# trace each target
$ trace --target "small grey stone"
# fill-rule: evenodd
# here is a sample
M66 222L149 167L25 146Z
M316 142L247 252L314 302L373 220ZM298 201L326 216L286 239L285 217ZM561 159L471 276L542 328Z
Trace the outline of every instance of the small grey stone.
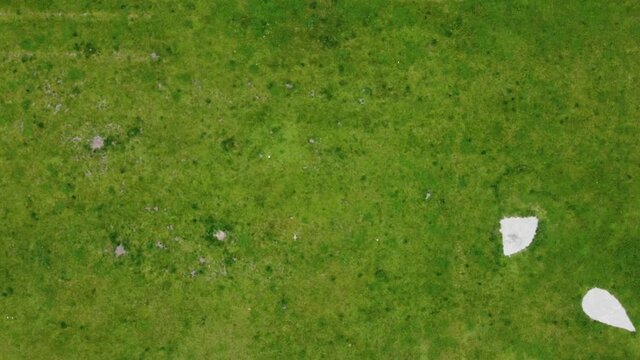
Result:
M126 251L123 245L121 244L117 246L114 252L116 257L120 257L125 255L126 253Z
M225 240L227 236L226 232L222 230L218 230L214 235L215 238L220 241L224 241Z
M104 139L100 136L95 136L91 141L90 148L94 151L102 149L104 145Z

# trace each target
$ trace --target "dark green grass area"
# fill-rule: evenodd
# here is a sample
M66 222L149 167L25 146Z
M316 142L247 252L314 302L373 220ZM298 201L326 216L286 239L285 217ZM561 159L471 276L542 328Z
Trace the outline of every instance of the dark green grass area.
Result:
M580 308L580 299L591 286L606 288L619 298L637 327L640 323L640 4L636 1L155 1L0 1L0 359L640 359L639 336L588 320ZM539 216L537 239L527 251L510 258L502 257L499 220L506 215ZM103 149L92 152L89 143L98 134L106 140ZM223 243L211 235L221 228L229 234ZM114 248L123 243L128 253L116 259Z

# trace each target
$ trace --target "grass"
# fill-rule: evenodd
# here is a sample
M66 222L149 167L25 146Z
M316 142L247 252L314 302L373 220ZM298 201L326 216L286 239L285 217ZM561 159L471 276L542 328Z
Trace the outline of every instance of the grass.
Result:
M301 359L630 359L640 357L638 336L588 320L581 310L580 299L591 286L606 288L618 297L637 326L640 321L640 144L640 22L640 7L636 1L254 1L4 1L0 3L0 264L0 357L4 359ZM508 215L538 216L541 222L532 247L510 259L502 256L498 221ZM91 151L90 140L98 135L106 139L103 149ZM218 229L228 232L225 242L212 238ZM113 256L119 243L127 249L126 256Z

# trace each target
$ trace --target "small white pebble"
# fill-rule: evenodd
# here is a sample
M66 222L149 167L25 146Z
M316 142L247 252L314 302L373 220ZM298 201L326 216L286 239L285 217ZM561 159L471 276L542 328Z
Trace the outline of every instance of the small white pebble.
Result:
M161 242L160 241L156 241L155 245L160 249L165 249L165 245Z
M299 238L298 234L296 233L294 233L293 238L294 241L298 240Z
M227 236L226 232L222 230L218 230L214 235L215 238L220 241L224 241L225 240Z
M360 105L361 103L361 105L365 103L365 102L364 98L359 98L358 101Z
M429 199L431 196L432 195L431 192L427 192L425 198L425 200L429 200Z
M92 140L90 146L93 151L99 150L103 148L104 144L104 139L100 136L95 136Z
M311 138L307 141L311 144L315 144L316 143L315 139Z
M197 271L195 270L191 270L190 273L191 277L195 277L197 275Z
M292 89L294 87L292 83L286 83L285 86L287 89Z
M156 61L159 60L160 57L159 56L156 52L152 52L150 55L150 57L152 61Z
M116 257L120 257L125 255L126 253L126 251L123 245L121 244L117 246L114 252Z
M200 265L204 265L206 262L206 258L202 257L201 256L198 260L198 261Z

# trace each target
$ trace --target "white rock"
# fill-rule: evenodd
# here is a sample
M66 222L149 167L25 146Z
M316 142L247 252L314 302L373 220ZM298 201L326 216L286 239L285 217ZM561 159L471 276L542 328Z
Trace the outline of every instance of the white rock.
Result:
M116 257L120 257L125 255L126 253L126 251L123 245L121 244L117 246L114 252Z
M527 248L533 241L536 231L538 223L538 217L511 217L509 218L503 218L500 222L500 231L502 235L504 256L510 256Z
M220 241L224 241L225 240L227 236L226 232L222 230L218 230L214 235L215 238Z
M635 328L621 304L614 296L607 291L599 288L593 288L585 294L582 300L582 310L592 319L614 327L625 329L632 332L635 332Z
M92 150L97 151L95 150L100 150L104 145L104 139L100 136L95 136L92 140L90 146Z

